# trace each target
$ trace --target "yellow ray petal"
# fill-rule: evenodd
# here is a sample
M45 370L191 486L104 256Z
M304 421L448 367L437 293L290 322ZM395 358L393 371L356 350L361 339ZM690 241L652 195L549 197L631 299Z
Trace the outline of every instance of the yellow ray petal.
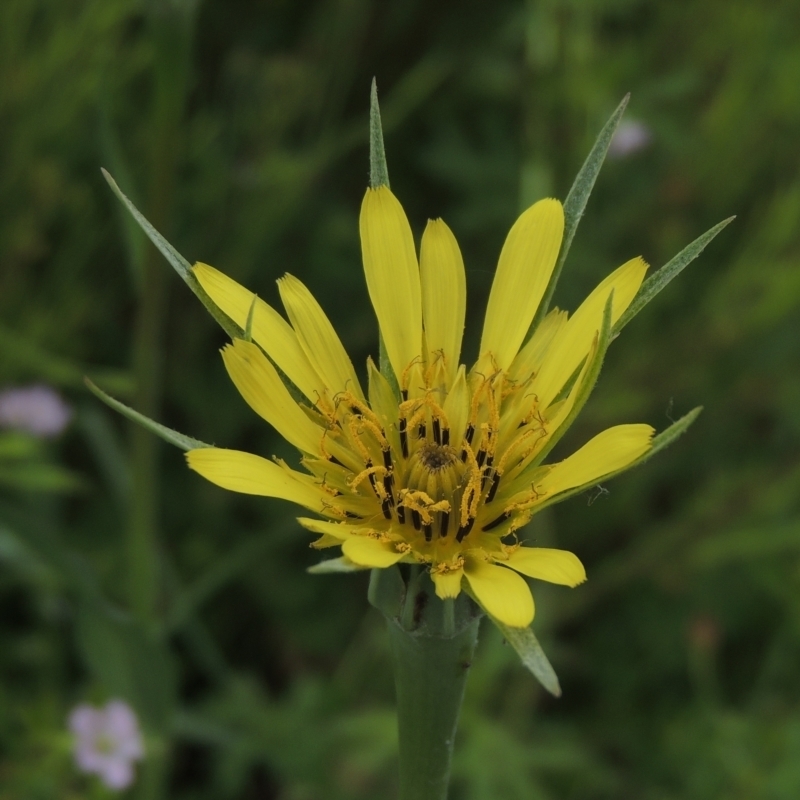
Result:
M445 572L432 572L431 577L435 586L436 595L441 599L450 599L455 598L460 594L463 575L464 574L462 569Z
M550 279L560 247L564 225L563 208L558 200L546 199L536 203L524 212L513 225L502 249L489 298L480 349L481 357L491 353L498 367L508 369L517 353L528 330Z
M323 429L314 423L292 398L276 370L257 345L238 339L222 350L223 359L230 378L250 407L277 430L285 439L306 453L319 453Z
M234 450L214 448L204 448L187 451L186 456L189 467L213 483L225 489L236 492L284 499L317 511L322 511L321 492L307 481L306 477L253 454Z
M471 589L478 601L490 616L511 627L527 627L532 622L534 615L534 603L528 585L518 574L507 568L491 564L478 558L468 558L464 572Z
M387 380L379 371L372 359L368 357L368 393L370 406L380 421L384 432L395 452L399 452L400 448L399 435L397 430L398 410L398 400Z
M323 390L323 383L306 356L294 331L278 312L260 299L256 299L252 327L253 340L259 344L289 378L312 403L316 403ZM254 294L221 272L203 263L196 263L192 270L202 287L218 307L244 330L253 300Z
M355 536L345 541L342 545L342 553L359 566L374 568L386 568L400 561L405 554L396 551L393 543L379 540L368 536Z
M555 464L536 487L538 491L548 496L591 483L626 467L649 450L654 430L651 426L644 424L629 424L612 427L600 433L568 458Z
M520 547L512 553L505 563L510 567L519 572L530 577L558 584L574 587L586 580L585 570L579 559L571 552L559 549Z
M333 522L311 518L306 518L302 517L297 519L301 526L312 532L327 536L335 537L340 542L348 539L363 532L363 526L355 526L347 523Z
M514 381L523 382L539 369L546 357L547 352L556 335L562 330L568 319L567 312L554 308L544 318L529 341L524 345L515 358L509 370L509 377Z
M368 190L361 207L360 222L360 233L365 274L368 289L391 364L398 378L412 361L422 355L422 312L420 278L412 233L402 206L386 186Z
M431 359L439 352L443 353L450 383L455 377L459 364L466 309L466 281L463 260L456 239L447 225L440 219L429 221L422 238L420 250L420 270L423 318L427 347Z
M292 275L287 274L277 282L280 294L288 315L303 349L308 359L325 382L332 396L346 390L363 400L363 395L351 361L332 325L319 304L304 284Z
M443 408L450 427L450 442L453 447L460 449L468 420L470 407L470 394L466 379L465 366L461 365L451 389L446 398Z
M547 406L558 394L587 353L596 334L602 326L603 312L610 293L614 291L612 314L612 325L620 318L639 290L648 265L640 258L635 258L618 268L595 288L564 326L550 346L540 372L535 381L534 387L543 407Z

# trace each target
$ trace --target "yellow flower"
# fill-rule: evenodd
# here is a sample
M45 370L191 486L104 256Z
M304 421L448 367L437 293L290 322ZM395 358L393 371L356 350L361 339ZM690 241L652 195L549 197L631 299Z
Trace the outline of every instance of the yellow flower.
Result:
M459 362L466 307L466 284L462 257L452 232L441 219L427 223L418 260L411 230L401 205L386 186L368 190L361 209L360 230L367 286L399 391L369 360L366 395L342 344L320 305L298 279L288 274L277 282L289 322L250 292L207 264L196 264L192 271L217 306L244 330L249 317L252 342L238 339L221 351L227 371L248 405L300 451L303 471L244 452L208 447L187 452L189 466L217 485L236 492L284 498L317 514L299 521L319 536L314 547L342 547L342 565L382 569L400 562L427 565L440 598L455 598L464 588L495 618L509 627L526 627L534 617L533 598L522 575L571 587L585 580L584 567L572 552L521 545L516 533L541 507L631 465L650 449L654 429L647 425L621 425L602 432L569 457L550 466L540 464L588 384L609 302L612 324L620 318L639 290L647 265L638 257L618 268L595 289L572 316L554 308L525 343L525 338L549 283L561 244L565 218L561 204L552 198L535 203L514 223L501 252L486 312L478 361L468 370ZM280 373L297 388L294 397Z

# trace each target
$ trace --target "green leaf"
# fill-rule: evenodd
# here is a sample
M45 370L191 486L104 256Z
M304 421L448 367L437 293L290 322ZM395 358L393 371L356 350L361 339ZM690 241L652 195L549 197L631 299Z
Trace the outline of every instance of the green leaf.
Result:
M383 186L389 187L388 167L387 167L380 110L378 99L376 79L373 78L370 95L369 140L370 174L370 187L374 189Z
M585 492L589 489L637 466L643 463L671 444L686 431L702 411L702 405L692 410L659 434L654 437L650 449L638 459L621 469L604 476L600 481L596 480L557 495L535 508L537 513L548 506Z
M597 349L581 385L578 389L577 397L569 414L554 433L543 449L531 463L527 469L531 469L541 464L544 459L563 436L582 409L592 392L600 374L605 355L612 339L611 332L611 324L614 293L613 289L608 298L604 309L602 325L600 330Z
M692 242L659 270L644 281L632 303L616 324L614 330L615 335L620 332L660 291L688 266L723 229L734 220L736 216L731 216L718 224Z
M190 263L156 230L122 191L108 172L103 169L102 173L112 190L124 205L148 237L203 304L211 315L232 339L242 337L242 330L220 310L199 283L195 277Z
M185 451L201 448L209 448L214 446L175 431L154 421L106 394L86 377L85 383L91 392L110 407L129 419L150 431L165 441Z
M557 676L553 668L531 628L512 628L505 625L493 617L489 617L508 642L516 651L524 665L548 692L556 697L560 697L562 693Z
M355 564L349 559L345 557L339 557L325 560L306 569L307 573L313 574L352 573L350 572L362 571L367 568Z
M579 223L582 216L613 137L629 102L630 94L626 94L599 134L591 150L577 175L564 203L565 226L564 237L560 253L546 291L530 329L529 336L548 312L562 269L567 257Z

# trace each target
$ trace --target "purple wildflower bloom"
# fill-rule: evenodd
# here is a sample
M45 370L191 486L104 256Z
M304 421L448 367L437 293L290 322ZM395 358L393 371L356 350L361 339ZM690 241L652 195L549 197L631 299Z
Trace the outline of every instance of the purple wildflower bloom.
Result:
M45 385L33 385L25 387L8 388L0 392L0 427L25 431L39 437L55 437L63 431L72 417L72 410L55 390Z
M144 757L144 749L136 715L129 705L120 700L112 700L103 708L95 708L87 704L82 704L73 709L69 718L69 728L75 737L74 754L77 766L83 772L97 774L107 787L114 790L121 790L130 786L134 779L134 762Z
M652 133L649 127L640 121L632 120L624 120L618 127L610 143L608 153L610 158L625 158L647 147L652 139Z

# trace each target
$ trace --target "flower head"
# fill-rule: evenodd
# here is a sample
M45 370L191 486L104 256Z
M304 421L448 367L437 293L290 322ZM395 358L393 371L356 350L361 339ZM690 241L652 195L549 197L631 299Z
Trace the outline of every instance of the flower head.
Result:
M72 411L57 392L47 385L33 385L28 387L10 388L0 391L0 426L27 432L39 437L53 437L59 435L67 426L72 416Z
M77 767L84 772L97 774L109 789L121 790L130 786L134 779L134 762L144 757L144 750L137 718L133 710L122 700L112 700L103 708L96 708L87 704L78 705L69 716L69 728L75 737L74 754Z
M574 587L585 579L584 567L570 551L524 546L517 533L539 509L632 464L649 450L654 429L647 425L623 425L605 430L564 461L546 465L541 461L564 430L594 377L603 326L617 322L637 293L648 265L638 257L624 264L602 282L572 316L555 308L544 317L526 342L526 336L552 276L565 226L561 203L542 199L524 212L512 227L501 252L484 322L479 357L469 369L460 362L466 303L465 267L455 238L443 220L430 221L422 237L418 261L411 229L401 205L387 186L368 190L361 209L360 230L366 280L393 375L386 376L369 359L367 392L363 390L349 357L321 306L298 279L288 274L277 282L288 319L210 265L195 264L195 277L219 308L253 337L235 340L221 351L227 371L248 405L300 451L303 471L244 452L214 448L194 449L187 453L189 466L223 489L290 500L317 514L299 521L318 536L315 548L341 547L344 566L381 569L403 561L426 565L440 598L453 598L466 589L492 617L511 627L527 627L534 615L533 598L522 575ZM294 385L292 394L280 372Z

